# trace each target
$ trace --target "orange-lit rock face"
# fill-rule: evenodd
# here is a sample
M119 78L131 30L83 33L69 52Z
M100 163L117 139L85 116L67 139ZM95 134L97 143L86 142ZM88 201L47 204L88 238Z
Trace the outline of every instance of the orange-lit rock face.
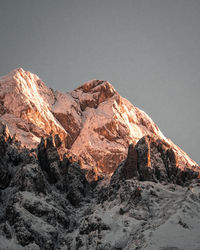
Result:
M16 69L4 77L0 78L0 120L6 123L12 135L16 133L22 144L30 148L38 145L42 136L46 137L50 134L54 135L58 134L62 142L62 152L66 151L72 155L76 155L81 163L82 167L91 170L90 176L105 175L103 174L111 175L119 163L126 158L129 144L135 145L137 141L146 135L155 136L163 141L172 147L180 162L179 165L182 169L186 164L190 166L197 165L184 152L164 136L156 125L146 113L135 107L128 101L120 96L108 81L91 80L73 91L69 93L63 93L50 89L35 75L22 69ZM149 154L147 166L151 167L150 155Z

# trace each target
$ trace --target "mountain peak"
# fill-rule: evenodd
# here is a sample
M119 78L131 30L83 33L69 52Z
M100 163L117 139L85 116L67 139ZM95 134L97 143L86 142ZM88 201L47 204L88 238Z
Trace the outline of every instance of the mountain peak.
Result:
M90 80L79 87L73 91L71 93L73 97L79 99L81 107L81 110L85 110L87 107L92 108L97 108L99 104L111 98L115 95L117 95L119 98L119 95L114 88L108 81L100 80Z
M111 92L116 92L114 88L108 81L102 80L92 79L94 80L91 80L87 82L86 82L82 85L76 89L75 88L75 92L77 90L81 90L85 93L93 93L101 91L104 89L109 90Z
M1 77L0 76L0 80L11 80L13 77L18 75L18 76L25 73L25 71L21 68L16 68L12 70L5 75Z
M5 82L10 82L17 84L21 82L24 82L26 85L26 81L28 84L30 81L35 82L40 78L36 75L28 71L26 71L22 68L21 67L14 69L5 75L0 78L0 81Z
M17 73L22 73L22 74L26 72L22 67L18 67L20 68L16 68L10 72Z
M20 68L16 68L10 71L7 75L13 75L20 74L24 74L26 72L23 68L19 67Z

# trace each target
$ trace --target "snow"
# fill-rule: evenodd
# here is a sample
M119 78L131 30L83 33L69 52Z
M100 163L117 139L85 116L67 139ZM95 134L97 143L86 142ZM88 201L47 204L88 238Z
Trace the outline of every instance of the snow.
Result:
M108 249L115 249L132 250L136 249L153 250L200 250L200 239L199 235L200 227L200 190L198 185L194 185L193 189L184 188L180 186L171 184L167 185L163 185L159 183L145 182L135 183L130 179L127 193L120 189L114 199L97 204L92 202L89 206L93 211L91 215L86 216L91 223L96 218L100 218L102 223L109 225L110 230L101 231L101 244L107 245ZM136 184L142 186L142 201L135 203L133 202L128 210L123 215L119 213L121 207L126 206L127 201L121 202L120 194L129 195L132 187ZM74 238L74 249L75 247L75 240L79 229L69 236ZM88 238L91 237L92 233L85 236L85 242L88 242ZM81 207L80 213L82 209L82 214L85 208ZM96 231L93 234L96 238L97 233ZM84 244L81 250L86 249ZM155 193L152 196L151 191ZM83 217L81 221L85 221ZM92 250L94 246L90 246Z
M200 190L198 185L193 188L192 190L178 186L157 184L148 182L143 182L142 185L144 188L142 194L144 205L137 204L131 208L131 210L123 215L119 215L119 209L121 205L117 197L111 202L104 203L103 207L95 207L94 209L96 214L106 223L111 227L111 231L105 232L102 238L114 246L116 241L118 247L126 250L133 249L140 246L139 249L152 250L165 250L169 249L186 250L196 250L200 249L200 240L199 236L200 226ZM149 193L149 186L157 193L157 197L151 197ZM145 204L149 204L150 217L145 215Z
M79 122L80 125L81 121L80 112L79 110L80 108L75 99L68 93L64 93L56 91L55 94L55 101L53 105L52 106L52 111L55 113L60 113L68 115L70 112L75 119L75 120Z
M0 237L0 250L25 250L25 248L21 246L14 241L14 239L9 240L1 236Z
M168 214L170 214L169 218L153 230L154 231L148 230L144 233L148 244L145 248L145 250L167 249L167 247L173 249L196 250L200 249L200 239L198 233L196 233L200 231L200 204L198 199L195 201L191 199L191 194L192 196L193 191L184 193L180 191L176 193L177 198L174 201L174 205L170 206L171 201L165 208ZM196 187L194 192L200 193L199 187ZM190 196L186 194L190 192ZM168 198L171 199L171 197Z

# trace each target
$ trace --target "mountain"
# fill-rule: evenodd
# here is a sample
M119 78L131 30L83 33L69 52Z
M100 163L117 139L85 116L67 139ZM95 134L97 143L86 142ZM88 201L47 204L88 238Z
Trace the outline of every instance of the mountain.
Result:
M70 93L62 93L49 88L35 75L20 68L13 71L0 79L0 250L134 250L200 250L199 232L200 228L200 167L184 152L170 140L165 137L149 116L120 96L108 81L91 80Z
M12 71L7 75L0 79L0 121L8 126L11 136L15 136L22 145L30 149L36 147L39 143L42 137L46 138L50 134L53 136L57 135L61 138L62 144L62 151L60 154L61 158L64 152L77 160L82 167L87 170L87 178L91 180L97 180L99 176L108 177L112 175L119 163L125 160L130 143L134 145L144 136L155 137L160 140L172 150L176 157L176 166L182 170L186 167L190 169L198 169L198 165L183 151L170 140L165 137L154 122L145 112L134 106L127 100L119 95L119 94L110 83L106 81L94 80L87 82L73 91L68 93L64 93L48 88L37 76L20 68Z

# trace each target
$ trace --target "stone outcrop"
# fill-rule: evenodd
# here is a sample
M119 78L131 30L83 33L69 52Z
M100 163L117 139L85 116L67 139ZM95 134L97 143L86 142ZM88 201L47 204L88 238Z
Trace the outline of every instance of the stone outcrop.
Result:
M117 178L121 178L128 179L135 178L142 181L167 182L178 183L176 184L185 185L189 184L192 179L196 179L200 177L200 169L198 165L188 166L183 164L181 157L175 152L171 146L164 141L159 139L155 137L146 136L141 138L135 146L131 144L129 147L128 154L126 160L121 164L112 177L112 180L116 180Z
M126 159L124 163L123 172L122 174L127 178L131 178L138 177L138 170L137 161L138 155L134 145L132 144L130 144L128 150L128 154Z

